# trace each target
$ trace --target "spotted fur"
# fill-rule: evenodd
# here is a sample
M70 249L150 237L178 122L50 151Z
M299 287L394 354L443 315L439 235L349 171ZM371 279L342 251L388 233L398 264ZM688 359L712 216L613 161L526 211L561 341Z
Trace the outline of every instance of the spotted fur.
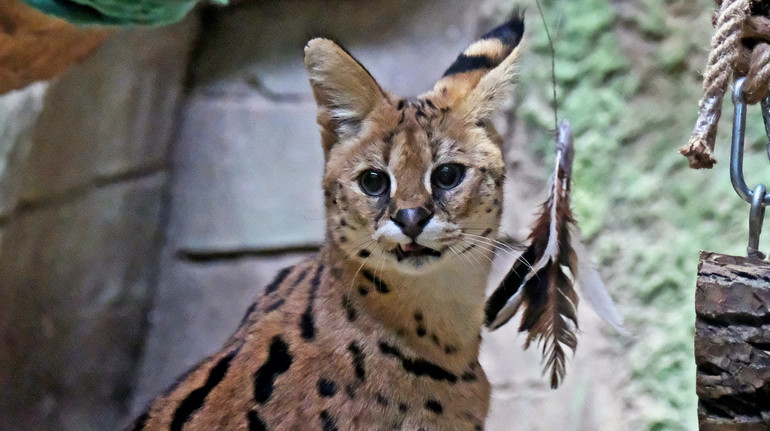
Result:
M488 407L491 388L477 360L484 316L484 293L500 216L504 167L499 140L488 119L500 100L509 93L524 20L516 13L510 21L481 38L458 57L432 90L413 100L396 97L382 89L368 72L346 52L327 39L312 39L305 49L305 61L316 101L326 162L323 183L327 221L327 241L316 257L280 272L244 318L240 327L219 352L201 362L163 395L157 398L129 429L140 430L400 430L482 430ZM386 180L387 190L377 195L373 191Z

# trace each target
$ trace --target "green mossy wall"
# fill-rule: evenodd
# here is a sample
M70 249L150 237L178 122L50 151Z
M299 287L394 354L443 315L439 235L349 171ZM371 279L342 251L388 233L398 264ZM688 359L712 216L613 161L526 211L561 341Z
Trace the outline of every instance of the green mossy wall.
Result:
M696 430L697 426L693 345L694 323L694 293L698 252L702 249L743 256L747 241L748 206L732 190L727 169L732 105L728 94L717 140L717 166L711 170L693 171L676 150L688 140L697 112L701 78L712 32L711 19L714 3L706 0L579 1L545 0L541 3L555 43L559 116L573 122L576 152L573 204L583 230L608 285L620 303L634 337L628 341L631 376L630 394L638 408L631 412L638 430ZM552 141L546 130L553 128L553 114L549 107L551 92L550 48L536 6L529 9L530 51L521 66L518 112L544 161L543 177L548 175ZM750 187L766 178L761 175L768 170L763 148L767 142L758 108L749 109L745 170Z

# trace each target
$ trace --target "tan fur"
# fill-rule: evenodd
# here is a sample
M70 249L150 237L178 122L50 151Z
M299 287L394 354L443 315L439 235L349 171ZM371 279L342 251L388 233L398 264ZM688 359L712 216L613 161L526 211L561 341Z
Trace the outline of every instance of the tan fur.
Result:
M327 222L327 241L316 257L280 274L221 351L203 361L168 392L155 400L133 429L161 430L261 429L274 430L482 430L488 408L491 389L478 362L486 283L501 213L504 167L498 137L486 121L500 95L509 91L515 53L509 55L493 70L473 71L441 81L434 90L409 103L384 91L364 68L339 47L326 39L313 39L306 47L306 64L319 109L318 117L326 161L323 183ZM419 235L409 239L392 220L400 209L427 208L433 215ZM455 187L444 191L432 183L431 175L438 166L455 163L464 166L464 179ZM387 173L391 187L380 197L364 194L358 179L367 168ZM413 256L400 261L395 250L412 242L441 253L441 257ZM502 47L486 42L480 45L499 52ZM471 86L457 84L476 80Z

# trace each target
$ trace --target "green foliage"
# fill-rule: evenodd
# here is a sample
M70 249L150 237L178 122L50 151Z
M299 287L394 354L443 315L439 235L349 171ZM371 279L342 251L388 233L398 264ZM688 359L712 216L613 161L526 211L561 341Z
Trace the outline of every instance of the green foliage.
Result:
M72 23L80 25L162 25L174 23L182 19L195 5L200 0L73 0L66 2L54 0L22 0L27 4L44 12L64 19ZM227 4L227 0L210 0L220 4Z
M576 150L573 205L585 235L590 242L610 289L620 303L634 337L629 343L628 363L632 376L627 395L636 411L631 412L637 430L693 430L697 427L693 348L694 322L694 289L699 249L743 255L747 241L748 206L732 191L727 170L732 108L728 95L717 145L718 165L711 171L691 171L677 149L686 142L693 127L701 92L700 79L712 30L710 19L713 2L706 0L575 1L553 0L541 2L555 42L559 115L573 122ZM530 49L522 63L520 99L516 114L525 122L529 135L535 137L534 150L548 160L552 151L553 114L548 108L551 96L550 50L534 1L529 14ZM767 172L767 159L763 155L766 140L758 112L750 111L747 148L745 168L750 186L764 180L757 172Z

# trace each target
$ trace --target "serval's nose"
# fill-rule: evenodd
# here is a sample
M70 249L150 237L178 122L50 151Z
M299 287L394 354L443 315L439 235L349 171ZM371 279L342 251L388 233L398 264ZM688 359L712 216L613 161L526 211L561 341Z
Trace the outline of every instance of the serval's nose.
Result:
M396 212L395 217L391 217L391 219L396 225L400 227L403 233L414 240L422 231L434 214L428 211L425 207L414 207L416 208L401 209Z

